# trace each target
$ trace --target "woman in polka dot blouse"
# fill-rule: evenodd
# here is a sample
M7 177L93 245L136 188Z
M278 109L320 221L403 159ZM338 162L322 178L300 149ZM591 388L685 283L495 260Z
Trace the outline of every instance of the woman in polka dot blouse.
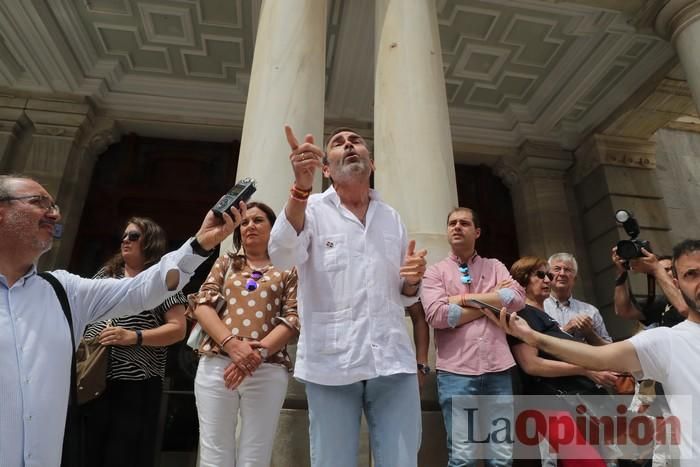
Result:
M242 245L243 254L228 253L217 259L207 279L198 293L189 296L189 311L198 321L204 332L199 348L200 360L195 381L195 392L200 428L199 467L212 466L269 466L279 415L286 393L291 362L285 345L299 334L296 293L297 283L296 271L279 271L271 264L267 251L270 232L276 218L273 210L263 203L252 202L247 205L241 224L233 234L234 246L238 251ZM235 440L236 426L239 413L242 421L238 446Z

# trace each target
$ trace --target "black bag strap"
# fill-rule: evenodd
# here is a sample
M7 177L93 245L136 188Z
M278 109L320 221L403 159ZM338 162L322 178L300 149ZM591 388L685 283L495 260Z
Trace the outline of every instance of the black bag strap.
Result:
M69 327L71 339L72 350L69 400L67 411L66 424L64 434L61 467L70 467L78 465L77 458L78 460L80 455L79 434L79 425L77 397L76 346L74 332L71 309L65 289L55 276L47 272L41 272L37 274L50 284L54 290L60 303Z

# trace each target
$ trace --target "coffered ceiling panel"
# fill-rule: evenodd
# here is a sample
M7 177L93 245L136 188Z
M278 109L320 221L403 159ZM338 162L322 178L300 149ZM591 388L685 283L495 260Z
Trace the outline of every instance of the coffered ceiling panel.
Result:
M582 137L639 88L653 72L663 66L674 54L672 46L655 36L640 34L629 25L629 17L621 12L563 2L528 0L437 0L437 6L447 95L454 135L462 142L477 138L481 143L517 146L527 139L556 141L567 147L575 147Z
M636 32L629 21L644 1L638 0L435 0L453 138L457 141L516 148L528 139L555 142L571 149L674 57L673 47L652 34ZM89 95L99 110L126 115L136 110L147 111L150 119L170 118L185 122L209 119L239 127L242 122L261 0L1 0L0 5L0 86L19 90ZM328 0L326 117L335 123L346 121L371 127L374 92L374 0Z
M119 60L126 74L133 72L144 74L166 74L175 79L197 79L236 83L239 73L247 76L250 70L254 41L250 3L239 0L179 0L99 0L81 0L75 2L76 13L99 58L106 59L115 58ZM247 14L248 21L243 21Z

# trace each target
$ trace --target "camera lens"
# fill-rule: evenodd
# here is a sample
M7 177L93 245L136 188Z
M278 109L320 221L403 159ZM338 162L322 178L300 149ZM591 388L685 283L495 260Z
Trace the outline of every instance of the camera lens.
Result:
M624 260L628 260L640 257L641 256L641 252L638 247L633 241L629 240L622 240L617 243L617 255Z

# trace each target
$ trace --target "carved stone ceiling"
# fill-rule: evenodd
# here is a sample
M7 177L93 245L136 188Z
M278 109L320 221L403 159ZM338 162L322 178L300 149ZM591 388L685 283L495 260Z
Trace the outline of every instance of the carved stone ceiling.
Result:
M249 79L260 0L3 0L0 4L0 86L20 91L88 95L101 113L125 120L176 121L240 131ZM514 148L529 140L556 142L571 149L675 56L672 46L651 34L638 33L630 24L631 6L640 2L607 0L612 9L601 8L603 1L513 0L436 0L453 137L457 141ZM373 0L328 0L327 120L372 125L374 31Z

